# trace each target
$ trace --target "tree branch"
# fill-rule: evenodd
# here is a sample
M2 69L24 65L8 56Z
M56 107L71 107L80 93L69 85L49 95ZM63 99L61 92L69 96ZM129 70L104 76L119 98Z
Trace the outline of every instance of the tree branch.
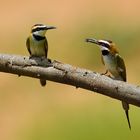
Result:
M26 56L12 55L4 54L0 54L0 71L3 72L9 73L16 74L20 76L26 76L40 79L41 78L56 82L57 82L85 89L93 91L116 99L125 101L130 104L137 105L135 106L140 106L140 87L138 86L132 85L125 82L114 80L108 77L92 71L75 67L72 66L68 64L64 64L56 61L54 61L51 63L46 60L47 59L35 58L30 58Z

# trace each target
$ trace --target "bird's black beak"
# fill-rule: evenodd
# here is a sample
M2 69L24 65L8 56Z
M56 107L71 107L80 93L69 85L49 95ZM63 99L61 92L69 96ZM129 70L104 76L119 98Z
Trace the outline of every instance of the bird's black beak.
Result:
M53 26L46 26L46 30L55 29L57 28Z
M99 45L100 45L98 40L93 38L88 38L84 41L92 43Z

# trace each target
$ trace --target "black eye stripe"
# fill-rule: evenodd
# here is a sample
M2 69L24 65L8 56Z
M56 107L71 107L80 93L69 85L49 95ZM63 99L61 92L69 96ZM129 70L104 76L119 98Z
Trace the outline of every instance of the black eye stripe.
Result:
M33 33L33 37L38 41L46 39L44 38L46 37L43 37L38 35L34 35Z
M110 47L109 44L107 44L102 42L98 43L102 46L105 46L103 47L109 48Z
M46 29L43 27L38 27L33 29L32 28L32 33L37 31L44 30Z

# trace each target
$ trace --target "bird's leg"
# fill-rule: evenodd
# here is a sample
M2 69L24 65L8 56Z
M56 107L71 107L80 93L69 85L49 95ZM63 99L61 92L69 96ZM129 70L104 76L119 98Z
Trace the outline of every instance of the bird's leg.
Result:
M107 74L109 75L106 74L109 72L108 69L104 72L106 73L101 73L101 75L105 75L109 77L112 78L111 75Z
M53 65L51 59L47 58L45 57L47 56L44 56L40 57L42 62L46 64L47 62L47 67L52 67Z
M47 58L48 63L47 66L49 67L53 67L53 64L51 59Z
M30 59L34 59L36 57L34 55L30 55L29 58Z
M52 63L52 60L48 58L48 62L51 63Z
M101 73L101 75L105 75L109 72L108 69L104 72L106 73Z

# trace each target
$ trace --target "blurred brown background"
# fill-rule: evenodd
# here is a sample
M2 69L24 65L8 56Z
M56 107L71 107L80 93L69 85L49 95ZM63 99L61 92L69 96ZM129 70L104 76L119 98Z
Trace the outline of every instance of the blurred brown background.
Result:
M76 0L67 1L65 0L39 0L41 1L27 0L22 1L14 0L1 0L0 9L0 15L1 19L0 26L0 53L28 55L25 45L25 41L30 31L31 26L37 23L42 23L56 26L58 30L48 31L47 36L49 44L49 58L57 60L77 66L89 69L94 71L101 72L106 71L100 60L100 52L98 48L84 42L85 38L90 37L94 37L98 39L109 39L114 41L117 45L121 54L125 60L127 69L128 82L139 85L140 81L140 54L139 56L140 50L140 1L138 0L119 0L115 1L109 0ZM39 80L25 77L19 77L15 75L0 73L1 78L0 83L0 139L5 140L86 140L94 139L98 140L102 139L109 140L107 139L119 140L125 139L129 140L133 139L138 140L140 136L139 134L140 126L139 120L140 116L140 109L131 105L130 118L132 126L132 131L130 133L124 112L119 101L97 94L92 94L92 92L57 83L49 82L45 88L40 87Z

